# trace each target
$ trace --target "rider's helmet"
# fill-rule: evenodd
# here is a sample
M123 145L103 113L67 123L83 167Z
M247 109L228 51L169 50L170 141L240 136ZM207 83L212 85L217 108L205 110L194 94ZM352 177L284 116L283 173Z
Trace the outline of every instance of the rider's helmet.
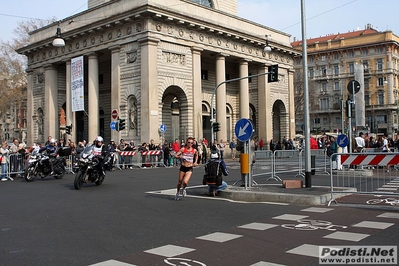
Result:
M101 147L103 144L103 138L101 136L97 136L95 140L95 144L97 147Z
M52 138L50 141L50 144L56 144L56 140Z

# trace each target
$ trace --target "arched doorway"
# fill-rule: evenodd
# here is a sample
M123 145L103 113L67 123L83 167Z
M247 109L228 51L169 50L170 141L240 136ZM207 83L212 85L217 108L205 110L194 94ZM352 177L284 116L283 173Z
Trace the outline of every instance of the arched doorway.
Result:
M281 141L284 136L289 136L288 131L289 127L288 122L288 115L285 108L284 103L280 100L278 100L274 103L273 108L273 138L277 141Z
M182 140L187 138L193 132L192 127L192 112L189 111L187 97L183 90L179 87L175 86L170 86L165 90L162 101L162 119L161 123L166 126L166 130L163 136L163 141L166 140L169 142L173 142L176 139Z

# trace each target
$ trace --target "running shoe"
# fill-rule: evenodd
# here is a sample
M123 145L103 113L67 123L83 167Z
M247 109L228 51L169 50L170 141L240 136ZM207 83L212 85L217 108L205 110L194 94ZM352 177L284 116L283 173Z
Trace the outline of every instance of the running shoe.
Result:
M186 190L184 187L181 192L181 194L184 198L187 194Z
M180 200L179 195L180 197L179 193L176 193L175 198L175 200Z

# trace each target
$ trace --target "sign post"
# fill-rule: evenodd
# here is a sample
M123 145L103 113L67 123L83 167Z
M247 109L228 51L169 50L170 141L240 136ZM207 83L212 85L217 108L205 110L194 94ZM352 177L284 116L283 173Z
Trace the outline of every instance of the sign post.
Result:
M251 175L251 170L250 163L252 159L250 156L251 153L249 140L252 136L253 132L253 125L251 121L247 119L243 118L239 120L238 120L235 126L235 136L236 134L238 140L244 143L244 153L240 155L241 173L244 177L245 181L245 188L250 187L251 187L252 183L252 180L248 180Z

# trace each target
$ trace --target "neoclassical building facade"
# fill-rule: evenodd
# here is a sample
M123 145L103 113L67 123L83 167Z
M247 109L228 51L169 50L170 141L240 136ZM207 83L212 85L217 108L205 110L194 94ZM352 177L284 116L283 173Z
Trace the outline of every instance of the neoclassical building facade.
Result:
M299 55L290 44L290 35L238 17L236 0L191 1L187 0L117 0L111 1L89 0L87 10L31 33L31 44L17 51L28 58L28 144L35 142L44 142L48 135L65 139L65 126L72 125L72 140L77 141L85 139L90 141L100 134L107 140L116 139L134 140L137 144L153 139L158 143L164 140L184 139L189 136L211 139L211 107L216 111L215 120L221 124L221 131L216 133L216 139L227 141L234 137L235 123L242 118L252 119L255 128L254 136L268 140L295 136L293 73L293 57ZM71 89L71 59L83 56L84 65L84 110L72 112L73 99ZM279 64L279 82L267 83L267 74L226 83L215 90L217 85L227 80L255 75L267 72L268 65ZM111 130L112 110L117 110L119 118L126 120L126 129L119 131ZM58 26L61 30L65 42L64 48L51 46ZM272 50L268 53L264 52L266 35ZM167 129L161 133L160 125ZM214 103L210 102L215 91Z

